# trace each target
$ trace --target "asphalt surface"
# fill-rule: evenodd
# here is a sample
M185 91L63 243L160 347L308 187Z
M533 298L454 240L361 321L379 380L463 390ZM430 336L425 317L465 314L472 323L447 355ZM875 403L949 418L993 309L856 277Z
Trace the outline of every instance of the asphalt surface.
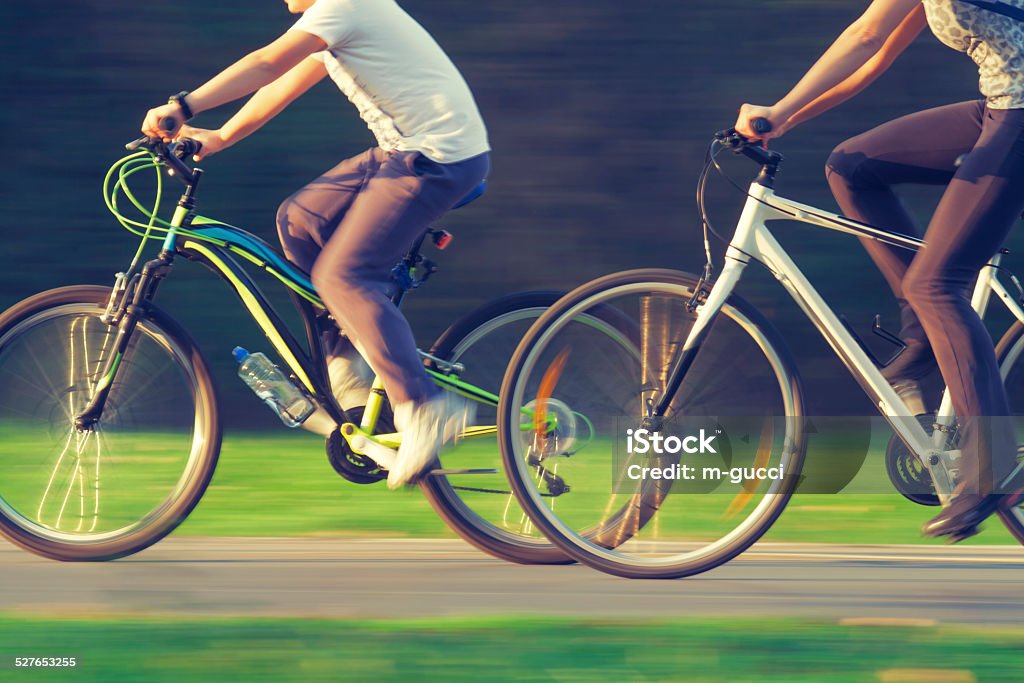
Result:
M231 615L404 618L438 615L571 615L624 618L686 616L790 616L826 619L911 620L983 624L1021 624L1024 613L1024 548L1016 546L939 547L760 544L727 565L692 578L670 581L635 581L608 576L582 566L520 566L493 559L459 541L433 540L170 538L135 556L111 563L62 563L39 558L0 540L0 611L33 614L70 614Z

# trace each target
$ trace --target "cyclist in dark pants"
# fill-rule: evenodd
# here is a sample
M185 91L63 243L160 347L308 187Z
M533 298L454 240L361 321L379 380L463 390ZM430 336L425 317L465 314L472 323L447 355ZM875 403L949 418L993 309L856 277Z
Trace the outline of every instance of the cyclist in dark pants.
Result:
M471 93L462 76L433 38L392 0L285 0L290 11L303 17L278 40L244 58L191 93L183 92L148 113L141 130L153 137L187 136L203 143L202 158L232 146L261 127L314 85L329 75L356 108L377 139L377 146L336 166L290 197L278 212L278 229L286 255L307 271L331 314L381 379L394 407L395 424L402 433L402 443L387 481L390 487L413 482L432 464L443 442L452 440L472 418L473 403L436 387L422 366L409 325L389 298L395 287L391 269L427 227L480 184L490 170L487 132ZM355 407L351 401L368 395L370 386L358 355L347 342L333 353L329 367L334 393L345 408ZM205 130L186 126L166 132L160 122L170 117L180 123L198 113L256 93L220 130Z
M936 362L949 389L961 430L961 477L951 503L924 527L924 533L957 541L977 533L979 523L1002 505L1017 502L1011 494L1020 484L1021 466L1017 461L1017 440L990 335L970 305L970 292L978 272L1001 245L1024 208L1024 22L961 0L875 0L861 17L848 27L789 94L772 107L743 105L735 128L748 137L770 139L850 98L874 81L927 25L942 43L969 55L979 65L981 99L910 114L839 144L827 162L827 179L844 214L870 224L916 236L919 232L892 188L901 182L946 185L946 190L923 237L927 245L918 254L869 240L863 242L902 305L902 335L909 348L883 374L895 385L910 385L929 373ZM758 137L750 126L755 117L768 118L773 131ZM1024 8L1024 0L1005 0L1011 8Z

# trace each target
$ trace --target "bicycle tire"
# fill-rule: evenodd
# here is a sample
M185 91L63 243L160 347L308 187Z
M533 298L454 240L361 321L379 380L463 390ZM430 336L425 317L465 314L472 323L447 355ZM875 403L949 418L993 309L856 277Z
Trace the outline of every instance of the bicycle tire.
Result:
M1019 364L1024 356L1024 324L1017 320L1005 333L996 346L995 351L1002 378L1007 390L1012 414L1018 416L1024 415L1024 365ZM1022 504L1010 509L1002 509L998 511L998 516L1013 537L1024 545L1024 501ZM1024 456L1020 446L1018 446L1018 458ZM1021 373L1020 377L1015 376L1015 368Z
M56 527L48 529L41 521L33 522L19 513L4 499L0 497L0 533L18 546L42 556L63 561L106 561L133 554L155 543L175 529L192 511L203 495L215 470L221 444L221 429L215 386L207 363L189 334L167 314L152 304L143 307L139 323L133 336L140 335L160 340L157 347L169 351L174 366L185 371L182 385L191 391L195 401L194 434L187 467L166 499L137 525L121 533L96 534L96 538L59 531L60 518ZM99 286L72 286L47 291L22 301L0 315L0 356L22 336L32 331L35 320L57 320L74 315L86 320L97 319L104 311L111 289ZM125 372L121 369L110 393L114 395ZM100 483L97 463L96 496L98 512ZM127 353L122 368L129 363ZM0 415L0 425L6 416Z
M745 550L766 532L783 511L797 482L806 449L806 434L802 427L803 401L801 385L793 362L777 331L757 310L737 296L730 296L721 313L734 322L764 351L785 407L786 440L786 476L771 493L764 494L761 501L736 529L713 543L708 551L641 562L616 555L618 547L606 542L608 536L595 538L592 528L579 531L572 529L548 507L529 470L529 465L521 452L521 415L532 363L537 363L549 338L570 323L574 315L588 310L587 305L609 305L615 292L633 289L664 292L685 302L691 297L698 282L697 276L670 270L643 269L613 274L583 285L561 299L531 327L517 349L502 385L498 424L504 466L521 506L550 540L578 561L610 574L630 578L678 578L699 573L721 565ZM655 516L661 499L637 493L636 505L653 504L647 519Z
M478 507L481 497L488 496L499 501L504 497L513 498L506 481L495 482L496 477L482 477L486 479L480 486L473 475L455 476L436 475L423 478L419 486L432 507L450 529L473 546L495 557L520 564L565 564L575 562L568 555L545 539L515 531L508 523L501 523L492 512L474 511L474 501ZM507 363L523 332L562 296L560 292L526 292L503 297L487 303L459 319L441 334L431 348L430 353L443 360L458 362L472 356L473 348L488 343L484 352L491 356L488 367L501 369L500 373L484 371L468 380L475 385L497 393ZM505 347L494 345L494 336L504 330L512 334ZM487 488L492 492L475 496L464 488ZM493 444L493 459L496 466L501 461L496 440ZM447 466L456 456L441 454L442 466ZM478 369L470 362L466 371L471 374ZM512 514L525 516L512 499L516 508Z

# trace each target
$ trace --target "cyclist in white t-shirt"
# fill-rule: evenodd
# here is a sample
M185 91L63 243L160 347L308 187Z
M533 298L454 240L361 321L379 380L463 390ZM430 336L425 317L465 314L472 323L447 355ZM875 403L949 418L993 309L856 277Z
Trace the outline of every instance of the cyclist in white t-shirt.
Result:
M472 403L439 389L429 378L420 361L409 325L389 298L396 285L390 271L424 230L482 182L489 170L487 131L466 82L447 56L428 33L392 0L286 0L290 12L303 15L289 31L267 46L249 54L194 91L179 93L166 105L149 110L141 131L162 138L190 137L204 144L198 160L224 150L253 133L328 75L352 103L375 136L378 145L336 166L284 201L278 213L278 230L287 257L307 271L328 309L380 378L394 406L396 426L404 433L396 465L389 473L389 487L414 482L433 462L442 444L472 419ZM336 347L331 364L332 385L344 408L353 408L351 395L367 395L366 374L359 372L354 350ZM181 125L194 115L255 93L241 109L217 131ZM167 117L178 123L170 132L159 127Z

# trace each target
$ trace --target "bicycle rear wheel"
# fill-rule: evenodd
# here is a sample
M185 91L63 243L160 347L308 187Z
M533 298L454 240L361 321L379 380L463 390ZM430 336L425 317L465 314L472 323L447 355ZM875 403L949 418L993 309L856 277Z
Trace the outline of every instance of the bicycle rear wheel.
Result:
M150 306L139 321L118 368L100 421L88 431L76 430L75 418L89 403L110 358L118 329L100 320L111 290L102 287L80 286L52 290L23 301L0 316L0 532L15 543L37 554L60 560L108 560L134 553L161 539L185 519L204 493L215 468L221 437L214 389L207 365L187 333L157 308Z
M996 355L1004 385L1008 396L1011 413L1016 419L1018 434L1018 461L1024 464L1024 413L1024 324L1018 321L1006 332L996 347ZM1003 523L1018 542L1024 544L1024 500L1019 505L1007 510L1001 510L998 514Z
M574 562L571 558L544 537L522 510L511 491L502 466L496 433L496 405L478 403L476 425L495 426L494 432L477 438L467 438L441 453L441 462L444 469L474 473L428 476L421 481L421 489L434 509L450 528L471 544L496 557L521 564L557 564ZM461 380L496 395L515 348L527 330L562 294L554 292L529 292L504 297L488 303L455 322L434 343L430 354L450 362L464 365Z
M640 270L611 275L578 288L558 302L529 331L516 351L504 380L498 414L503 460L514 490L525 511L550 540L578 560L605 572L632 578L673 578L694 574L722 564L753 544L782 512L799 475L806 446L802 420L802 394L794 367L770 324L741 299L732 296L714 322L684 382L671 401L664 425L643 420L666 392L669 372L696 317L687 308L698 278L674 271ZM596 333L588 318L612 313L636 330L616 339ZM638 429L656 426L664 441L643 451ZM665 436L675 434L679 444L702 444L703 455L681 453ZM696 466L697 477L684 478L682 465Z

